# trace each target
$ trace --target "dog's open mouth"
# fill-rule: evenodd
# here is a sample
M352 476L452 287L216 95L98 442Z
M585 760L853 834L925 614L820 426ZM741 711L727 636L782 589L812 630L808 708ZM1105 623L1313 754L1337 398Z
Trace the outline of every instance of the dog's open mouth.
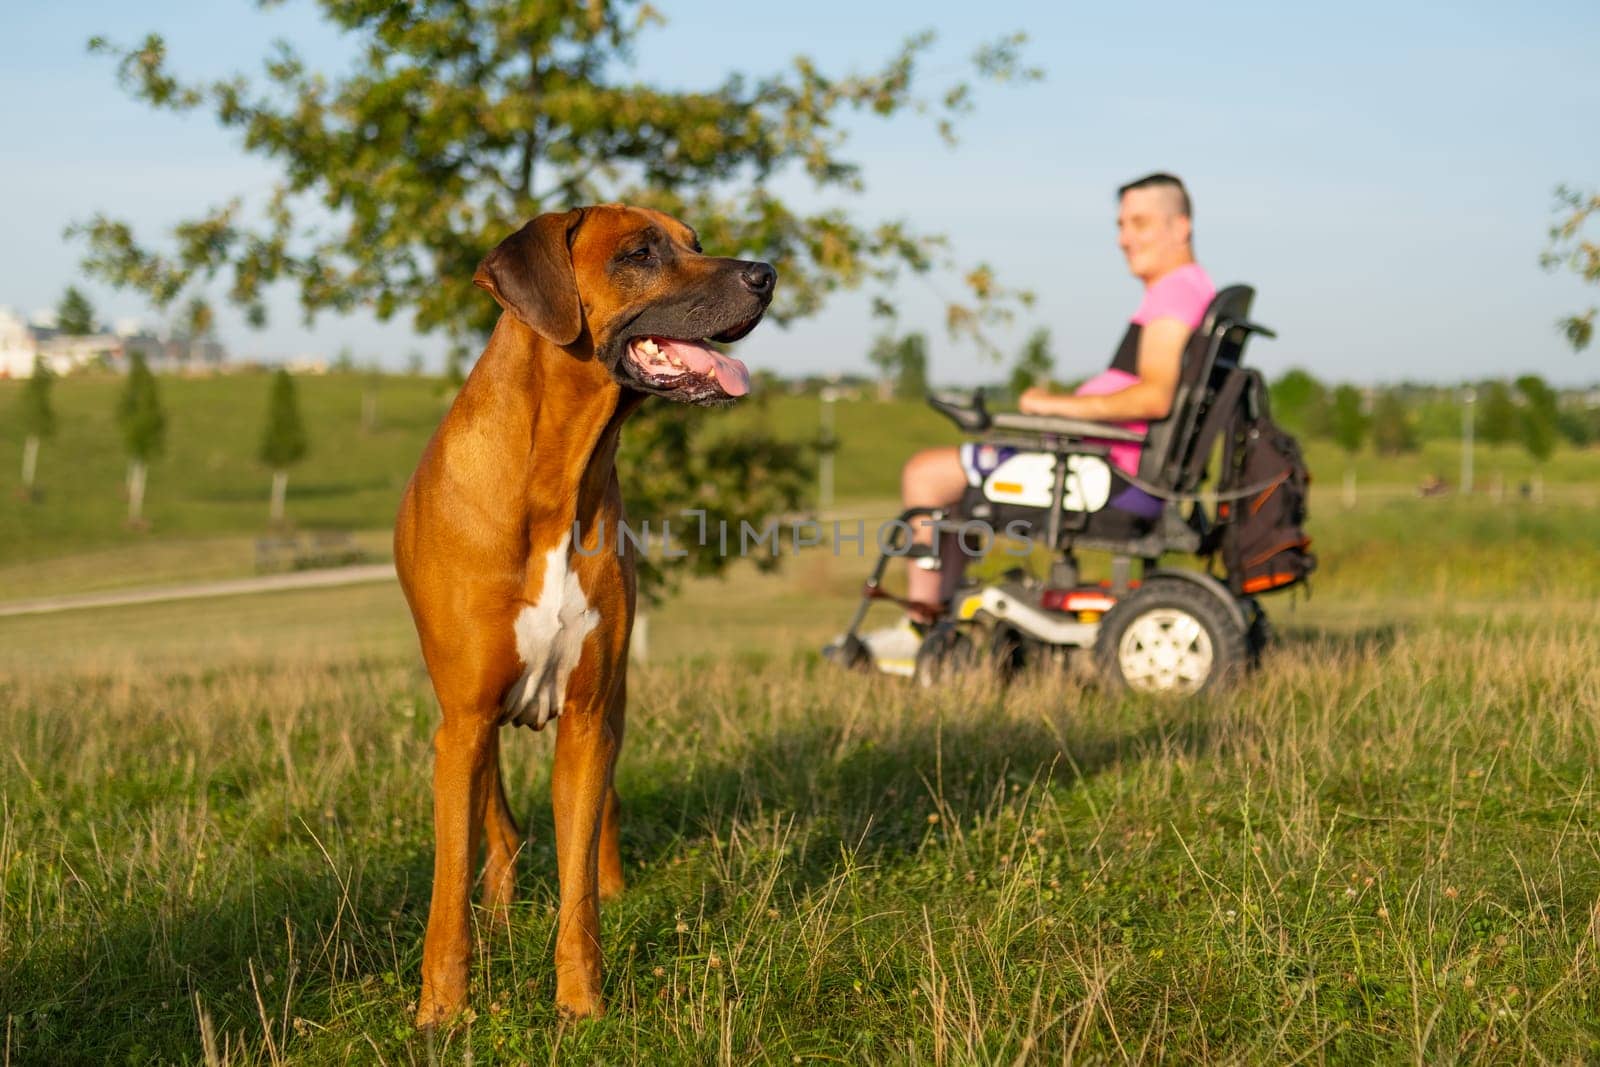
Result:
M687 386L694 393L712 385L727 398L741 397L749 391L749 374L744 363L713 348L705 341L646 336L632 339L625 350L633 369L645 383L657 389L671 391ZM748 332L754 321L747 327L728 331L713 339L721 341L732 341Z

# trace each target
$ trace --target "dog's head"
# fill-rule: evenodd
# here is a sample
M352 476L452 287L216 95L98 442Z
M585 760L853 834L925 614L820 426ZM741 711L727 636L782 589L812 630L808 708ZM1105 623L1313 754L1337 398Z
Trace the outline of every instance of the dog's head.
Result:
M773 295L777 274L769 264L703 255L694 230L666 214L622 205L606 205L538 216L490 252L477 269L473 282L491 293L502 307L551 343L580 355L593 354L620 385L694 404L726 403L749 391L748 373L743 363L713 348L710 342L732 342L748 334L761 319Z

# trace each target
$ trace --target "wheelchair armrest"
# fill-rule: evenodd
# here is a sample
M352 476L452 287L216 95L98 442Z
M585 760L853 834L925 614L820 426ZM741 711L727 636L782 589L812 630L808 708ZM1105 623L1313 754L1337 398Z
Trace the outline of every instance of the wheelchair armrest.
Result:
M1007 430L1134 443L1143 443L1146 439L1146 434L1111 424L1055 416L1003 413L992 416L992 428L1000 430Z
M969 392L947 391L927 394L927 403L935 410L951 419L963 432L976 433L988 429L993 421L984 404L984 392L979 388Z

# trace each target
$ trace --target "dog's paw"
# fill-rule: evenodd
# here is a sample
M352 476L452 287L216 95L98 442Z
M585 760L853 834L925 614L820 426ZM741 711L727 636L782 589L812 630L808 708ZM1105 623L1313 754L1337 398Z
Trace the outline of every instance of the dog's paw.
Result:
M467 1009L467 1000L464 983L459 993L437 990L425 984L415 1019L415 1024L419 1030L431 1031L451 1024L458 1020Z
M568 995L557 993L557 1010L565 1019L576 1020L596 1019L605 1016L604 1003L599 993L587 993Z

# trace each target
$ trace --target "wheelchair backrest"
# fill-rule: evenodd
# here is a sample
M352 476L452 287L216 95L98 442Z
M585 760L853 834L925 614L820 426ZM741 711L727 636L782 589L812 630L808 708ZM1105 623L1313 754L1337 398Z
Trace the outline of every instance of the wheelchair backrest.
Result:
M1238 371L1249 336L1256 331L1272 337L1272 332L1248 320L1254 288L1234 284L1219 291L1213 298L1199 327L1193 332L1186 347L1172 409L1166 418L1150 424L1140 460L1139 476L1142 481L1176 492L1193 492L1203 475L1205 459L1213 445L1219 420L1206 418L1220 394L1238 398L1239 390L1222 390L1229 377Z

